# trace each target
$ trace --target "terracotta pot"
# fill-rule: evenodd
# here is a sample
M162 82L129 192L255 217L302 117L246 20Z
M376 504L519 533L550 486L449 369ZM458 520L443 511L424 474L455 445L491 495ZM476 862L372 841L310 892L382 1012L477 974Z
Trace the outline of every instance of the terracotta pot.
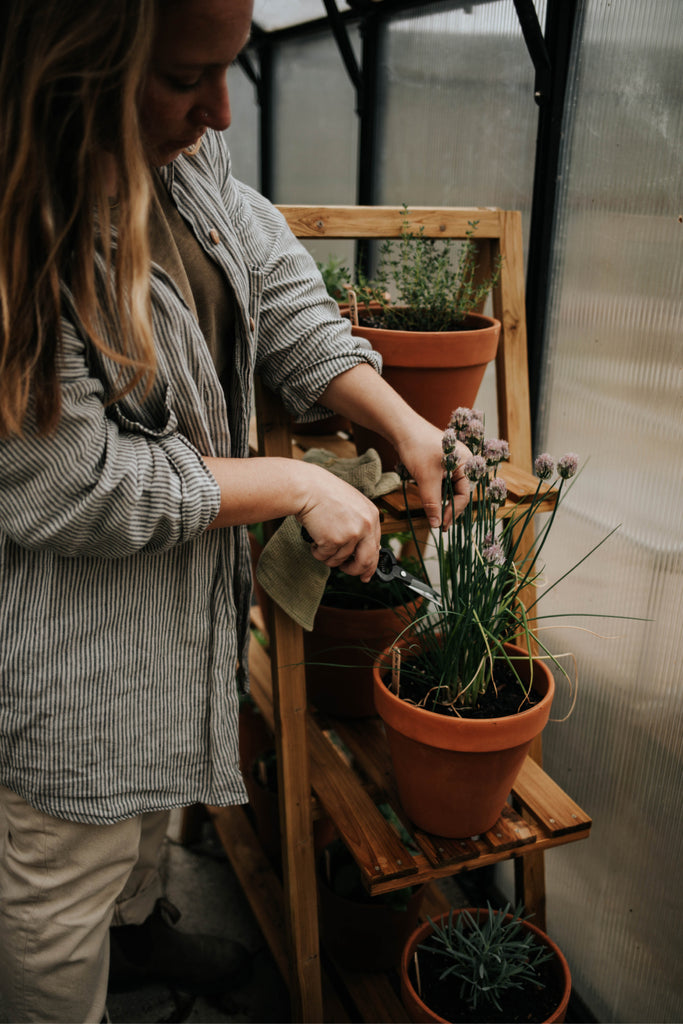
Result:
M415 951L420 943L425 941L431 930L431 922L426 922L417 927L406 943L401 958L400 967L401 997L410 1019L417 1024L449 1024L448 1019L437 1014L426 1005L417 993L411 979L410 968ZM546 933L528 921L523 921L522 926L534 933L539 941L551 950L554 956L552 963L557 982L557 988L561 995L555 1011L544 1019L544 1024L560 1024L564 1023L571 990L571 976L566 959L559 948ZM492 1024L498 1020L507 1020L507 1017L497 1017L494 1007L487 1018ZM480 919L488 918L488 910L479 910ZM437 919L437 923L441 923L448 919L448 913ZM474 917L477 913L477 908L466 908ZM455 911L454 916L463 911Z
M547 665L539 660L533 662L533 686L543 698L531 709L511 716L489 719L453 718L422 709L400 699L386 687L382 677L391 666L391 652L389 648L373 666L376 710L385 723L396 781L402 805L411 821L424 831L451 838L465 838L485 832L494 825L499 816L534 738L541 733L547 722L554 694L554 679ZM528 686L530 667L522 649L508 644L505 649L522 657L515 664L522 679Z
M408 621L413 618L420 602L405 607L366 609L344 609L320 605L316 614L313 631L304 633L304 645L306 665L306 680L308 699L319 710L337 717L358 718L376 715L373 692L373 665L379 653L393 643Z
M340 896L331 889L319 873L318 880L319 913L321 937L328 952L339 965L351 971L382 972L397 969L405 943L417 925L425 887L420 885L409 898L405 910L396 909L382 902L378 896L370 902L353 901Z
M473 407L487 366L496 356L500 331L500 321L480 314L469 314L462 330L449 332L428 332L396 331L358 326L351 327L353 334L367 339L383 358L383 376L411 407L442 430L446 427L452 411L459 406ZM385 470L392 470L398 459L394 450L380 435L354 424L354 436L359 453L373 446L379 453Z

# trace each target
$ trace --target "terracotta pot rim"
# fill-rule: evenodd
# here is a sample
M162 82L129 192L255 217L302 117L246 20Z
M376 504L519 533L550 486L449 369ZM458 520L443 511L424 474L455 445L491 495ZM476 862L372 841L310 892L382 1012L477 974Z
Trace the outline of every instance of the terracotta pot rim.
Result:
M542 692L542 699L534 706L516 714L496 718L466 719L451 718L406 702L385 686L381 673L391 662L392 644L376 660L373 666L373 680L375 704L378 714L391 728L418 741L437 748L476 751L502 750L530 740L543 730L549 717L555 688L553 674L541 659L534 659L534 685ZM513 644L505 644L507 650L525 655L523 649Z
M351 325L353 336L365 337L383 357L388 366L429 369L479 367L484 366L494 359L497 351L501 324L497 319L478 314L471 314L480 322L478 326L454 331L434 332L406 331Z
M422 599L417 599L415 602L409 601L391 606L379 606L375 608L359 609L361 608L346 608L325 604L321 601L316 612L316 616L322 609L325 616L328 613L342 616L350 618L354 616L363 615L381 615L392 614L396 617L400 617L401 609L410 609L413 605L418 606Z
M419 943L424 939L431 929L430 921L426 921L419 925L407 940L402 953L400 967L401 981L418 1007L436 1024L450 1024L447 1020L434 1012L428 1005L424 1003L413 987L408 971L409 962ZM560 967L564 983L562 999L545 1023L550 1024L564 1019L571 992L571 975L568 963L560 948L549 935L536 925L529 921L522 921L523 926L534 932L543 943L550 948ZM474 915L478 912L487 916L489 912L487 908L466 907L454 910L454 916L466 911ZM435 919L438 924L448 918L448 911ZM507 914L506 919L510 918L512 914Z
M352 324L352 328L357 328L364 331L375 331L383 335L390 334L414 339L416 335L436 338L445 335L453 335L457 336L465 334L478 333L483 330L500 327L500 321L496 318L480 313L472 312L465 317L460 328L441 331L403 330L394 328L374 327Z

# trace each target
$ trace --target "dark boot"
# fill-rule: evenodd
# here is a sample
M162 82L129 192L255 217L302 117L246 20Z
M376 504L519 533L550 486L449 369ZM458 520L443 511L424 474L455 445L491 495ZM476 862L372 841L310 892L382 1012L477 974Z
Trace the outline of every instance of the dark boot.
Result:
M161 983L173 988L197 994L219 993L241 985L249 976L251 957L245 947L236 941L200 934L183 933L174 927L180 916L180 911L164 897L157 901L151 916L141 925L114 926L110 930L110 964L109 987L112 992L136 988L152 983Z

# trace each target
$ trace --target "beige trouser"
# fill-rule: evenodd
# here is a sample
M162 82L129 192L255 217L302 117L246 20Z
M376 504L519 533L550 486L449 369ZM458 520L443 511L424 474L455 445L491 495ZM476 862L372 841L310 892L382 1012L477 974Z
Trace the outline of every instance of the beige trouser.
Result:
M109 924L140 924L150 914L161 891L158 864L159 850L168 826L168 812L146 814L111 825L98 826L65 821L39 812L6 788L0 786L0 1019L12 1022L52 1022L56 1024L98 1023L105 1013L109 962Z

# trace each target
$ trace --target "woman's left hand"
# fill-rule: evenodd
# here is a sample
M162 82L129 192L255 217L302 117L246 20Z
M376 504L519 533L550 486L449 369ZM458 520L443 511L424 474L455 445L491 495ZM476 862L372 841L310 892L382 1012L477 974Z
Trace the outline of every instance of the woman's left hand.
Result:
M457 516L463 512L469 499L470 487L463 471L463 463L471 454L467 447L458 441L456 451L460 461L453 473L454 489L454 502L445 508L442 522L442 485L445 474L442 462L442 442L443 432L415 414L407 425L409 429L403 440L395 442L400 460L417 484L424 509L431 527L447 529L451 522L453 513Z

